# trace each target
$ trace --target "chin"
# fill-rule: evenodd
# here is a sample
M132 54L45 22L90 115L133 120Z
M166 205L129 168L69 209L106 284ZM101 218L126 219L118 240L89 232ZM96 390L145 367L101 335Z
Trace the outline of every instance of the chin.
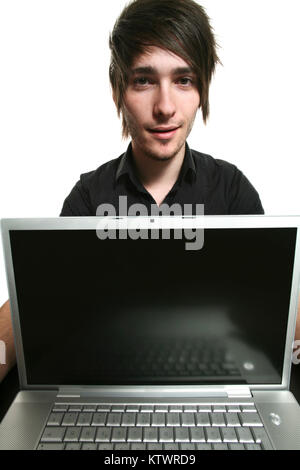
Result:
M159 161L168 161L175 157L178 152L177 151L173 152L163 153L155 152L150 150L150 151L144 153L148 156L148 157L154 160Z
M174 157L173 155L169 156L161 156L153 154L149 154L148 157L153 160L157 161L166 162L164 161L169 161Z
M180 151L182 147L182 145L175 145L177 146L173 146L173 148L157 149L151 148L145 149L145 154L150 158L157 161L168 161L174 158Z

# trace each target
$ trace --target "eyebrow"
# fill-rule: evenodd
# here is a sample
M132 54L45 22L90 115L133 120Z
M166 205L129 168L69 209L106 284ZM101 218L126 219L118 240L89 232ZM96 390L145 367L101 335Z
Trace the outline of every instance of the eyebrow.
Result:
M140 74L149 75L158 75L159 73L157 69L151 66L144 66L142 67L137 67L131 70L131 74L134 75ZM176 68L171 70L172 75L191 74L195 74L195 73L191 67L178 67Z

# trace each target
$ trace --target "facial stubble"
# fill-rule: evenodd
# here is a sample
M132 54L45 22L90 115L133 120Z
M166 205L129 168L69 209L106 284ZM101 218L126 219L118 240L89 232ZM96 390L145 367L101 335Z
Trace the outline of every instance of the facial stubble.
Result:
M158 156L157 152L153 152L144 145L139 138L139 134L138 129L133 120L129 116L125 109L123 109L123 115L126 121L127 126L129 134L131 137L133 143L139 148L143 155L150 159L154 161L160 162L164 162L172 160L179 153L186 142L186 140L190 134L193 127L196 116L196 112L193 118L189 123L185 137L185 138L180 141L176 148L172 153L167 156ZM167 142L164 144L162 140L161 145L166 145L169 143Z

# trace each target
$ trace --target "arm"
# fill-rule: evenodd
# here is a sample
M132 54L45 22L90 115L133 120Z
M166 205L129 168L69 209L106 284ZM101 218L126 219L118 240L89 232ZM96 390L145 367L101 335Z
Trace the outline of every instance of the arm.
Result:
M14 365L16 360L15 356L15 352L13 334L11 319L9 300L3 304L3 305L0 309L0 340L4 342L5 348L6 364L0 363L0 383L9 371Z
M295 341L298 340L300 340L300 297L299 300L298 309L296 325L295 336Z

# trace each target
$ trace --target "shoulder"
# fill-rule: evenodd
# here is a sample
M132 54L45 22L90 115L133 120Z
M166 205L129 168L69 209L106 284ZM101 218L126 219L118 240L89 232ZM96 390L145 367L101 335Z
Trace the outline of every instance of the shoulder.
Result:
M97 201L101 194L108 194L112 193L115 176L118 167L123 154L119 157L103 164L94 170L81 174L79 179L64 202L60 216L94 216L97 205Z
M217 159L209 155L192 150L192 154L194 159L197 173L199 177L206 189L207 196L209 201L218 199L220 203L225 205L228 214L263 214L264 212L259 195L257 191L244 174L236 165L221 159Z
M192 153L197 170L201 171L205 171L206 176L210 176L213 177L221 174L225 175L229 177L234 175L238 171L239 171L237 167L233 164L221 159L217 159L207 154L192 150Z
M97 185L103 181L107 181L114 178L119 165L120 161L123 156L123 154L117 158L116 158L104 163L94 170L84 173L80 175L80 182L85 189L88 189L95 184Z

